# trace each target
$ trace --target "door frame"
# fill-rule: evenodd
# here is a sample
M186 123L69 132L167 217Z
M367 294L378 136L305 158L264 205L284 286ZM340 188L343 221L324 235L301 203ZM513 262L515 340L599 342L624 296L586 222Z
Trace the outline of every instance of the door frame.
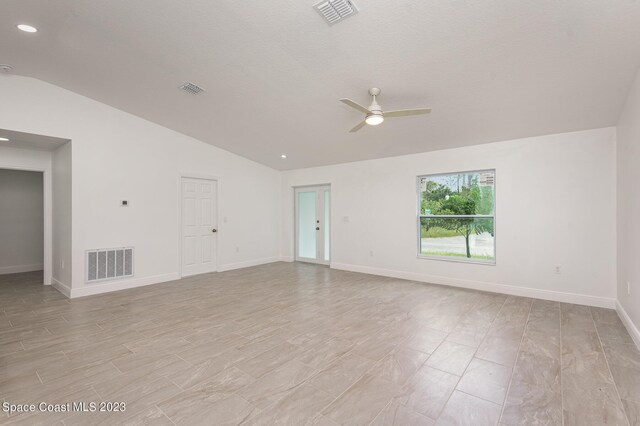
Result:
M299 259L298 254L298 201L296 195L296 191L300 189L311 188L317 188L328 187L329 191L329 216L331 219L332 192L330 183L324 183L320 184L312 184L293 186L293 213L294 217L293 223L294 227L293 238L294 238L293 245L293 261L318 264L323 265L330 265L333 251L331 243L332 239L331 235L333 222L330 219L329 240L329 260L324 260L324 258L315 260L306 258Z
M220 229L219 225L220 221L220 203L219 203L221 187L220 177L214 175L210 175L197 173L181 172L177 180L178 184L178 210L177 231L178 254L177 258L178 264L178 274L180 278L185 277L183 269L183 241L182 228L183 208L182 204L183 196L183 186L182 184L183 178L200 179L215 182L216 187L215 200L215 207L217 222L215 225L218 230L215 254L216 260L214 270L211 272L219 272L220 234Z
M50 165L43 167L0 163L0 169L11 170L38 172L43 174L43 199L44 221L43 228L44 234L43 239L44 243L43 252L43 285L52 285L53 257L53 237L52 228L53 224L52 193L52 182Z

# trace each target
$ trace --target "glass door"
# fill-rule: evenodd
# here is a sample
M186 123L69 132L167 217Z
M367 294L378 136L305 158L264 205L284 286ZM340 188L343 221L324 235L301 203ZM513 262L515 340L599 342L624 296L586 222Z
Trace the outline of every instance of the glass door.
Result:
M295 189L295 260L323 264L329 264L330 258L330 186L299 187Z

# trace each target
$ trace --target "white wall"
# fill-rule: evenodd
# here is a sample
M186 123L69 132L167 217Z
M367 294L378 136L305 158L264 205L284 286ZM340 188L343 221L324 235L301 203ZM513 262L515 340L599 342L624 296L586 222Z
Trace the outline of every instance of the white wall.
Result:
M52 152L52 221L53 225L52 236L52 278L53 284L67 294L72 282L72 198L71 193L72 185L71 142L66 143Z
M638 184L640 180L640 71L632 87L617 128L618 141L617 150L617 165L618 177L617 182L618 204L618 243L617 247L618 263L618 298L621 309L621 315L636 342L640 346L640 298L640 188ZM631 287L628 295L627 282Z
M28 171L4 169L0 169L0 274L43 270L44 256L44 192L43 173Z
M72 297L178 278L178 249L179 173L211 175L219 178L219 202L218 265L221 270L272 261L278 259L278 217L280 210L280 183L279 172L142 119L63 89L34 79L16 76L3 76L0 80L0 128L65 138L72 140ZM136 276L132 279L106 284L84 284L84 250L133 245L136 249ZM131 207L121 208L118 202L124 198L130 201Z
M51 205L51 153L47 151L14 148L10 147L0 147L0 169L9 169L39 171L43 173L44 201L44 257L43 261L44 271L44 284L51 284L51 242L52 238ZM4 203L1 199L0 203Z
M615 132L614 128L554 135L427 153L281 173L103 104L38 80L14 76L0 76L0 128L71 139L72 207L71 274L55 268L60 280L71 279L71 296L79 296L178 278L179 269L178 234L180 173L199 174L219 177L219 268L223 270L293 257L293 186L323 183L332 184L332 267L601 306L613 306L615 298L616 259ZM497 182L497 264L493 266L418 259L416 255L416 175L495 167ZM102 284L84 284L84 253L86 249L132 245L136 248L136 276L132 279ZM118 201L128 199L132 206L122 209ZM553 273L555 264L563 267L560 276ZM53 160L64 170L65 159Z
M282 256L293 258L293 186L330 183L332 187L332 267L446 284L609 307L614 307L616 274L615 265L615 127L595 130L546 136L405 156L283 172L283 235ZM416 175L496 168L496 266L417 259L416 192ZM561 275L553 274L554 265L561 265ZM347 215L350 222L342 221Z

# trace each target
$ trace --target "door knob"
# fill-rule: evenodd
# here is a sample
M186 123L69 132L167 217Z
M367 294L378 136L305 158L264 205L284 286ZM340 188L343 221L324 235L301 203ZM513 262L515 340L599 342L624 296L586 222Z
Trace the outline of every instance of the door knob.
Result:
M314 229L318 230L321 228L317 227Z
M215 233L217 232L217 229L213 229L212 232Z

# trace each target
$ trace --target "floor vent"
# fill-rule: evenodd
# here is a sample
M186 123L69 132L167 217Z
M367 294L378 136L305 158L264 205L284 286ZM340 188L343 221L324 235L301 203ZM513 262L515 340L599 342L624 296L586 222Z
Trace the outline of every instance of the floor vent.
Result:
M330 25L332 25L343 20L348 17L356 14L358 10L355 4L349 0L325 0L313 6L314 8L325 20Z
M193 83L187 82L182 85L179 88L184 91L190 94L195 95L205 91L205 89Z
M123 248L99 249L86 251L86 282L93 282L133 276L133 257L134 251L133 247L125 247Z

